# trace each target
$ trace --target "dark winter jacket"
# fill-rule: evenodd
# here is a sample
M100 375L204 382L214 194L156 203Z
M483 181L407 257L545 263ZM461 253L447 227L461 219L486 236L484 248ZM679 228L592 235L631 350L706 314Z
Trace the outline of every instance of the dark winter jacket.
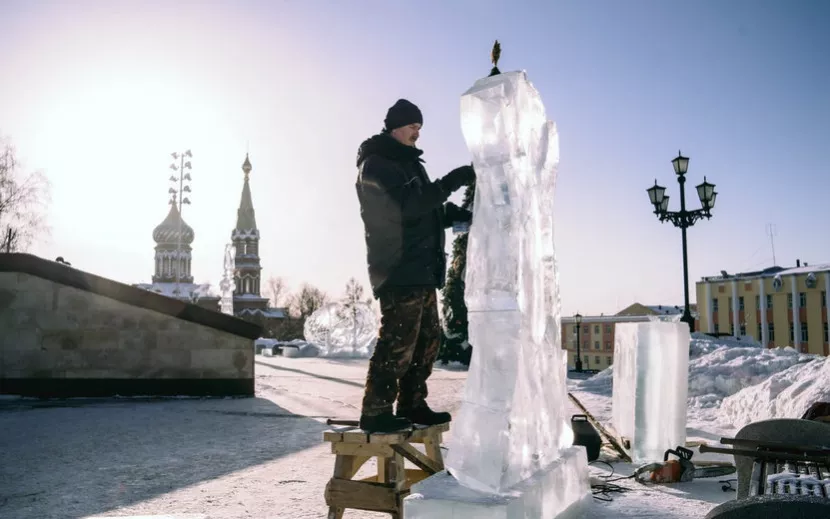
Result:
M358 173L356 188L365 229L368 268L373 291L376 296L385 287L443 287L446 273L445 229L457 221L470 221L470 213L450 203L444 204L451 192L440 180L431 182L423 166L422 150L402 144L386 133L381 133L366 140L360 146L357 159Z

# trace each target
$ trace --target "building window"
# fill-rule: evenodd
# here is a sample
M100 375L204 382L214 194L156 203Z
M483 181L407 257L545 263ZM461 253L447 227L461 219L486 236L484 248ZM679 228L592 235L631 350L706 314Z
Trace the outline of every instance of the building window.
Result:
M745 336L746 334L746 326L745 324L741 324L739 330L740 330L740 334L741 336Z
M731 312L733 308L733 299L734 298L730 297L728 299L728 310Z
M757 338L758 340L762 340L762 327L760 323L758 323L757 328Z
M595 341L594 345L595 349L596 350L600 350L600 341Z
M824 342L826 343L830 342L830 338L828 335L828 323L824 321L823 326L824 338Z
M787 293L788 309L792 309L793 307L793 298L792 293L789 293L788 295Z
M611 326L610 324L606 324L605 327L605 333L611 333Z
M734 323L730 323L730 335L735 335L735 328Z
M807 304L806 293L800 291L799 296L799 308L806 308Z
M719 334L719 325L718 323L714 323L714 325L713 329L715 334Z
M789 339L791 344L794 343L794 323L790 322L792 323L789 323Z
M610 341L606 341L605 344L605 350L611 350L611 345Z
M761 309L760 304L760 295L756 295L755 298L755 308L756 310L760 310Z
M600 327L599 325L595 325L594 328L594 332L595 334L599 334L600 332Z
M821 294L821 304L824 309L827 305L826 304L826 291L822 291Z
M808 334L808 327L806 323L802 323L800 327L800 328L801 341L805 343L809 341Z
M613 361L613 357L610 356L606 358L607 364L608 365L610 366L611 365Z
M773 303L772 296L771 294L767 294L766 297L766 308L768 309L772 309L773 307Z
M718 299L717 298L713 298L712 301L712 310L713 312L717 312L719 308L718 301Z
M738 299L739 311L743 311L745 308L744 297L740 295Z
M595 363L597 367L599 367L601 363L601 357L599 356L595 356Z
M768 329L768 341L772 342L773 341L775 340L774 328L774 324L770 322L767 327Z

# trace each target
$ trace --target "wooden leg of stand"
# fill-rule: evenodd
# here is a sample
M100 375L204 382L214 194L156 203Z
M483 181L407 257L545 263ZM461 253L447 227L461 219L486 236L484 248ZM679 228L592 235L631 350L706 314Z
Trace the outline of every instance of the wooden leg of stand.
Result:
M444 465L440 447L442 437L441 432L424 439L425 452L427 456L436 462L440 467L439 471L444 469Z
M335 465L333 477L343 479L351 479L361 466L366 460L367 456L345 455L337 455ZM334 506L330 506L327 519L342 519L345 508Z

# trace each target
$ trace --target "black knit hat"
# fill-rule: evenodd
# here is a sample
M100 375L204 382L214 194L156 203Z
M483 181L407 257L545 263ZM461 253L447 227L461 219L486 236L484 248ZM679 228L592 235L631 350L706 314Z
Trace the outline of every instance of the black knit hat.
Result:
M414 123L423 124L423 117L421 111L416 105L405 99L399 99L388 111L384 122L386 131L390 131Z

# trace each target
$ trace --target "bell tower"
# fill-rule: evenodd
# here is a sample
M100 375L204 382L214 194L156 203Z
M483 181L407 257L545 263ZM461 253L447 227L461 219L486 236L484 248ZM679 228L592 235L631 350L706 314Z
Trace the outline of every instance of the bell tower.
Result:
M240 316L247 314L254 314L267 309L268 305L268 299L260 296L261 284L261 267L259 253L259 241L260 235L257 227L253 205L249 178L252 167L247 153L242 168L244 179L240 203L237 213L237 220L235 228L231 234L232 242L236 250L234 279L236 286L233 299L234 314Z

